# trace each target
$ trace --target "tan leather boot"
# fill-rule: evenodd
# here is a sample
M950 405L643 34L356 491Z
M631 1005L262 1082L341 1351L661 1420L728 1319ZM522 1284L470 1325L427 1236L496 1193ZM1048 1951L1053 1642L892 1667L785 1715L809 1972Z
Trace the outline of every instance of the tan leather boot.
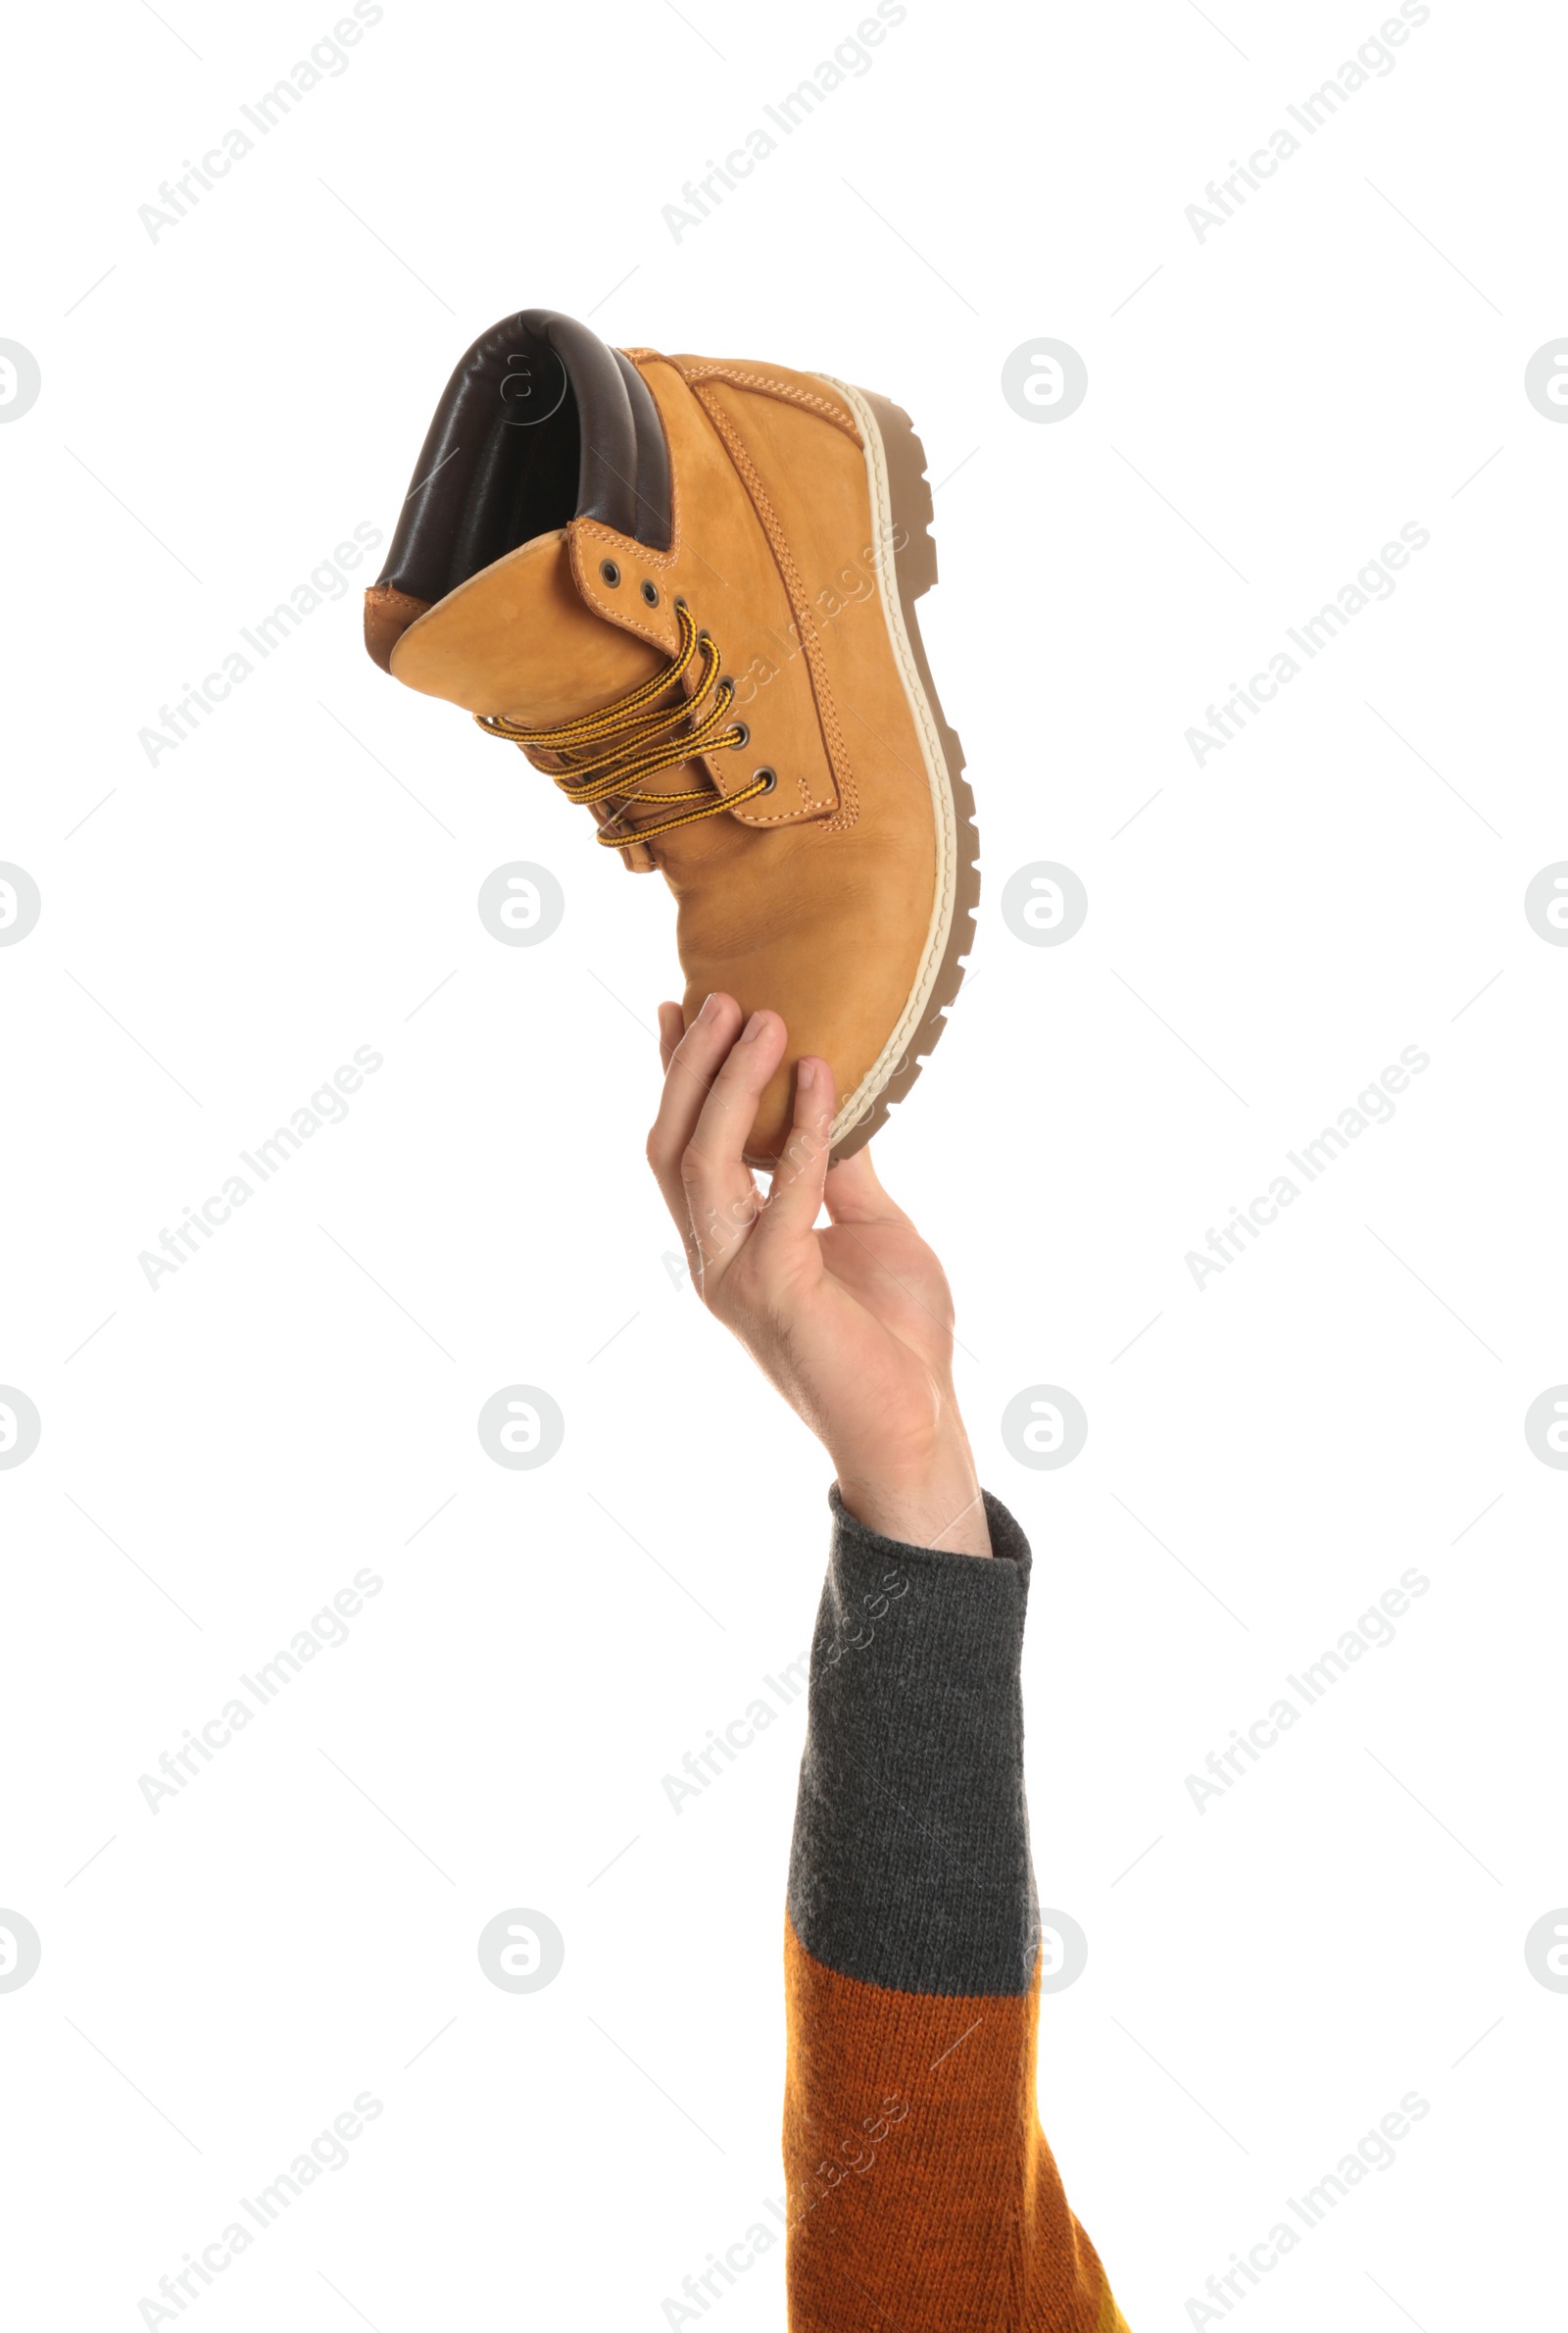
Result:
M858 1149L911 1086L956 994L978 896L973 808L957 738L942 717L915 620L914 602L937 578L923 449L899 407L833 378L768 364L610 350L581 323L532 310L500 323L465 356L435 416L382 576L366 596L367 648L401 682L467 708L492 736L512 740L598 823L597 842L640 872L658 868L675 895L687 1022L713 989L783 1015L790 1051L760 1106L748 1149L755 1164L775 1159L790 1125L794 1061L807 1052L826 1057L836 1073L835 1157Z

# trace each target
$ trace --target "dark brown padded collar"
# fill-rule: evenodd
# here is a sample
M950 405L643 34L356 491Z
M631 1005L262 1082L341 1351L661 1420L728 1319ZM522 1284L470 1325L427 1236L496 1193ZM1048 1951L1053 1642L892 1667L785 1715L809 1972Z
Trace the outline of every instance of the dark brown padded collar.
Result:
M671 533L670 465L662 428L655 402L635 367L579 322L539 308L505 318L473 343L454 371L427 432L367 620L367 645L384 667L397 637L414 618L520 543L580 518L593 519L658 550L668 550Z

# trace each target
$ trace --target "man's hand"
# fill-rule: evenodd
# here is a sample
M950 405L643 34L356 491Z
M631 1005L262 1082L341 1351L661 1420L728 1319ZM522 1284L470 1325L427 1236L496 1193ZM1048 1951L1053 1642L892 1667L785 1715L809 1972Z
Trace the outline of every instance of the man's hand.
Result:
M678 1005L659 1008L664 1089L646 1153L683 1240L695 1287L710 1311L731 1329L830 1454L845 1505L869 1529L918 1545L979 1556L991 1554L984 1505L952 1384L952 1301L940 1263L878 1182L866 1148L831 1169L827 1165L835 1099L830 1066L814 1056L798 1064L793 1129L764 1201L742 1156L760 1098L785 1053L786 1027L776 1013L757 1012L743 1029L734 998L714 993L685 1034ZM815 1228L824 1204L830 1222Z

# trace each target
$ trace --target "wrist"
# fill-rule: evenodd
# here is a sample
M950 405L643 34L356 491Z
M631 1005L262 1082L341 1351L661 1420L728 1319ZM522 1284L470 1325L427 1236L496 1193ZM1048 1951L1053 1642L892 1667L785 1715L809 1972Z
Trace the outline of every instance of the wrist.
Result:
M960 1426L936 1450L923 1459L895 1462L848 1463L837 1466L838 1489L844 1504L861 1524L885 1537L941 1552L988 1557L992 1551L983 1496L966 1436Z

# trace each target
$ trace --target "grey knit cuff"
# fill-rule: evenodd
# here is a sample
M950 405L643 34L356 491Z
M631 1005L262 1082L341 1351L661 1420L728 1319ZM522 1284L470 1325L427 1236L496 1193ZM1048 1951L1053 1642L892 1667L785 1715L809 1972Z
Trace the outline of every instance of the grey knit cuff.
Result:
M939 1995L1022 1995L1030 1988L1039 1925L1024 1800L1019 1672L1030 1565L1029 1543L1001 1501L984 1495L994 1553L990 1560L912 1547L870 1532L846 1510L834 1486L834 1540L811 1647L808 1730L801 1772L787 1904L795 1933L811 1957L841 1973L897 1990Z

